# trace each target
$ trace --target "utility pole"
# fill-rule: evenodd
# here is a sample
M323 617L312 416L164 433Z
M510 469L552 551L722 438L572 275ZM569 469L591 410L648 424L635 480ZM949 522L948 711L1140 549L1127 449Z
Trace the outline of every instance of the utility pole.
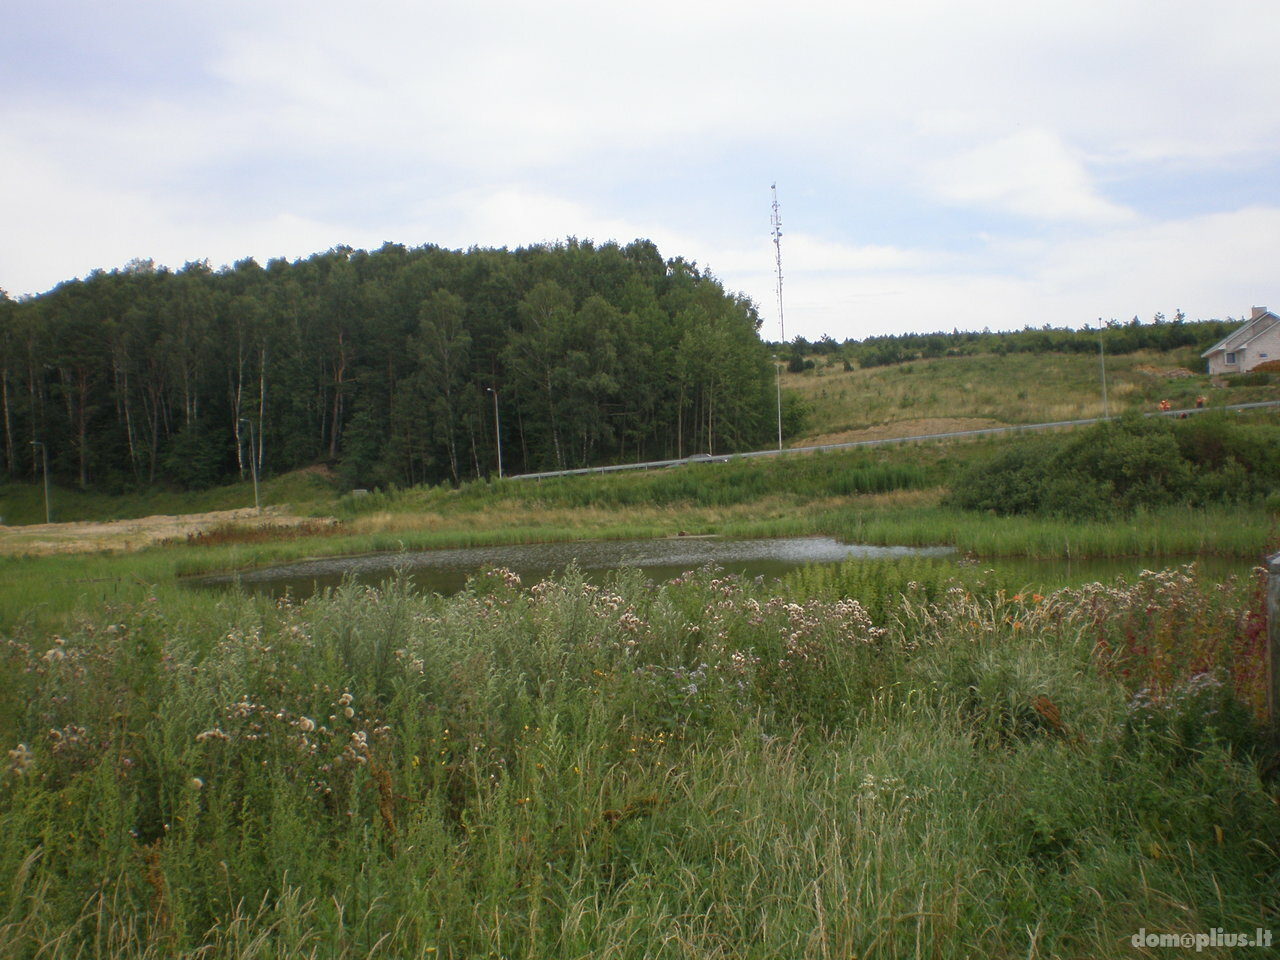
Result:
M257 456L254 438L254 430L252 422L245 418L240 418L239 423L247 425L249 430L249 447L251 466L251 470L254 488L255 507L255 511L260 512L260 504L258 476L256 466Z
M782 287L783 279L780 240L782 236L780 210L775 182L771 186L773 198L771 224L776 266L778 314L780 334L780 350L785 348L785 331ZM782 406L781 387L781 367L776 356L775 365L777 400L777 426L779 451L783 450Z
M41 448L44 495L46 514L46 523L52 523L51 512L50 485L49 485L47 449L46 445L40 441L31 441L31 446Z
M1104 329L1102 319L1099 317L1099 339L1103 412L1104 418L1109 419L1109 411L1105 363L1105 357L1103 333Z

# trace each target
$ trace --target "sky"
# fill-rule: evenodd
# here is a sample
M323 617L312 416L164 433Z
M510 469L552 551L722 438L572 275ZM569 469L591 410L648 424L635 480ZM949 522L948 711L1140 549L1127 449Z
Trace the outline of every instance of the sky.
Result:
M890 333L1084 326L1102 319L1247 317L1252 305L1280 305L1280 8L1271 0L980 0L592 1L189 0L0 0L0 287L16 298L141 257L178 269L189 260L298 259L337 246L518 247L566 239L653 240L664 256L690 259L760 307L763 337L857 339ZM775 185L782 226L783 313L780 317L771 219Z

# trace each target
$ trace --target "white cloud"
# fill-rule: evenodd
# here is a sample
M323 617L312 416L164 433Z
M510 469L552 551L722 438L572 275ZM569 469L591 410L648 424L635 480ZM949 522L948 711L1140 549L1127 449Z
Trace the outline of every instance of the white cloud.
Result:
M945 202L997 210L1034 220L1106 223L1129 219L1133 213L1099 195L1082 161L1052 131L1034 127L927 164L926 183Z
M1102 230L1083 238L1008 245L991 253L1002 269L986 270L950 258L920 251L909 270L882 269L829 271L821 261L815 270L800 257L791 258L785 285L788 336L801 335L814 340L824 332L840 340L907 331L1010 329L1047 324L1075 329L1101 318L1127 320L1136 315L1147 321L1158 311L1170 317L1180 308L1193 320L1246 315L1251 304L1280 304L1280 286L1275 281L1274 265L1280 258L1280 207L1259 207L1174 221L1126 224ZM767 319L764 335L777 337L772 280L763 269L737 277L756 297Z
M535 6L512 0L448 3L228 0L214 13L187 0L166 3L166 21L182 20L185 30L158 29L155 18L131 8L85 18L68 8L41 21L40 71L0 57L0 78L14 91L0 105L0 285L19 294L140 255L163 262L304 256L338 243L372 247L383 242L512 246L567 237L655 240L665 255L694 259L774 313L766 185L777 178L789 216L783 251L789 329L809 336L1049 322L1061 325L1182 307L1192 316L1244 311L1249 301L1265 302L1278 254L1280 179L1255 173L1259 196L1240 199L1238 169L1265 171L1280 162L1280 82L1265 52L1280 42L1280 20L1248 0L1083 0L1069 5L987 0L958 5L949 0L650 3L642 6L566 0ZM80 65L83 53L109 49L105 63L162 63L164 68L102 79ZM25 50L20 29L3 43ZM1190 181L1199 217L1186 212Z
M1252 302L1267 303L1277 291L1274 266L1280 258L1280 208L1255 207L1171 221L1142 224L1056 245L1035 266L1036 276L1046 294L1075 304L1087 320L1089 315L1123 319L1138 315L1148 319L1157 309L1171 315L1179 306L1192 318L1243 314Z

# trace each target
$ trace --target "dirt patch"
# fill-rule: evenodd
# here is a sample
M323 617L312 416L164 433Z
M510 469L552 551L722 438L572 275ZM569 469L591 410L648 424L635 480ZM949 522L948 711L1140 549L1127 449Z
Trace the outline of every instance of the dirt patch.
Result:
M854 430L823 434L794 441L790 446L797 447L876 440L926 436L1008 426L1008 424L989 418L930 418L916 420L900 421Z
M43 555L68 553L121 552L139 549L166 541L183 541L190 537L205 537L212 531L233 527L249 530L258 530L313 526L319 521L313 518L291 516L279 507L267 507L261 512L248 508L182 515L159 515L127 520L74 522L17 526L0 526L0 555Z
M1166 379L1186 379L1195 378L1200 375L1184 367L1164 369L1150 365L1142 364L1134 367L1134 370L1151 376Z

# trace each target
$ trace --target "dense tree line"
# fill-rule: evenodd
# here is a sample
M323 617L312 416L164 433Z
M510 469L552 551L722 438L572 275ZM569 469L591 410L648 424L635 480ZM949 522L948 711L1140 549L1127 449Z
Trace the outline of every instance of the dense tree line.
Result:
M295 262L244 260L218 271L198 261L174 272L146 261L61 284L46 294L15 301L0 293L0 476L34 478L44 443L53 475L87 488L121 489L159 483L201 487L258 470L269 473L327 461L353 484L457 482L495 472L499 450L508 473L742 450L766 442L775 426L771 367L753 304L682 258L664 260L651 241L599 245L573 239L561 244L462 251L387 244L373 253L342 247Z
M1147 324L1134 317L1130 322L1108 321L1101 328L1089 326L1076 330L1046 326L1006 332L960 332L911 333L872 337L859 341L850 339L840 343L826 335L813 343L799 337L789 344L790 368L794 373L805 369L805 358L814 355L834 356L861 367L881 366L937 357L1019 353L1097 353L1101 347L1112 356L1144 350L1168 351L1186 348L1203 351L1240 325L1240 321L1228 320L1188 321L1180 311L1171 320L1158 313Z

